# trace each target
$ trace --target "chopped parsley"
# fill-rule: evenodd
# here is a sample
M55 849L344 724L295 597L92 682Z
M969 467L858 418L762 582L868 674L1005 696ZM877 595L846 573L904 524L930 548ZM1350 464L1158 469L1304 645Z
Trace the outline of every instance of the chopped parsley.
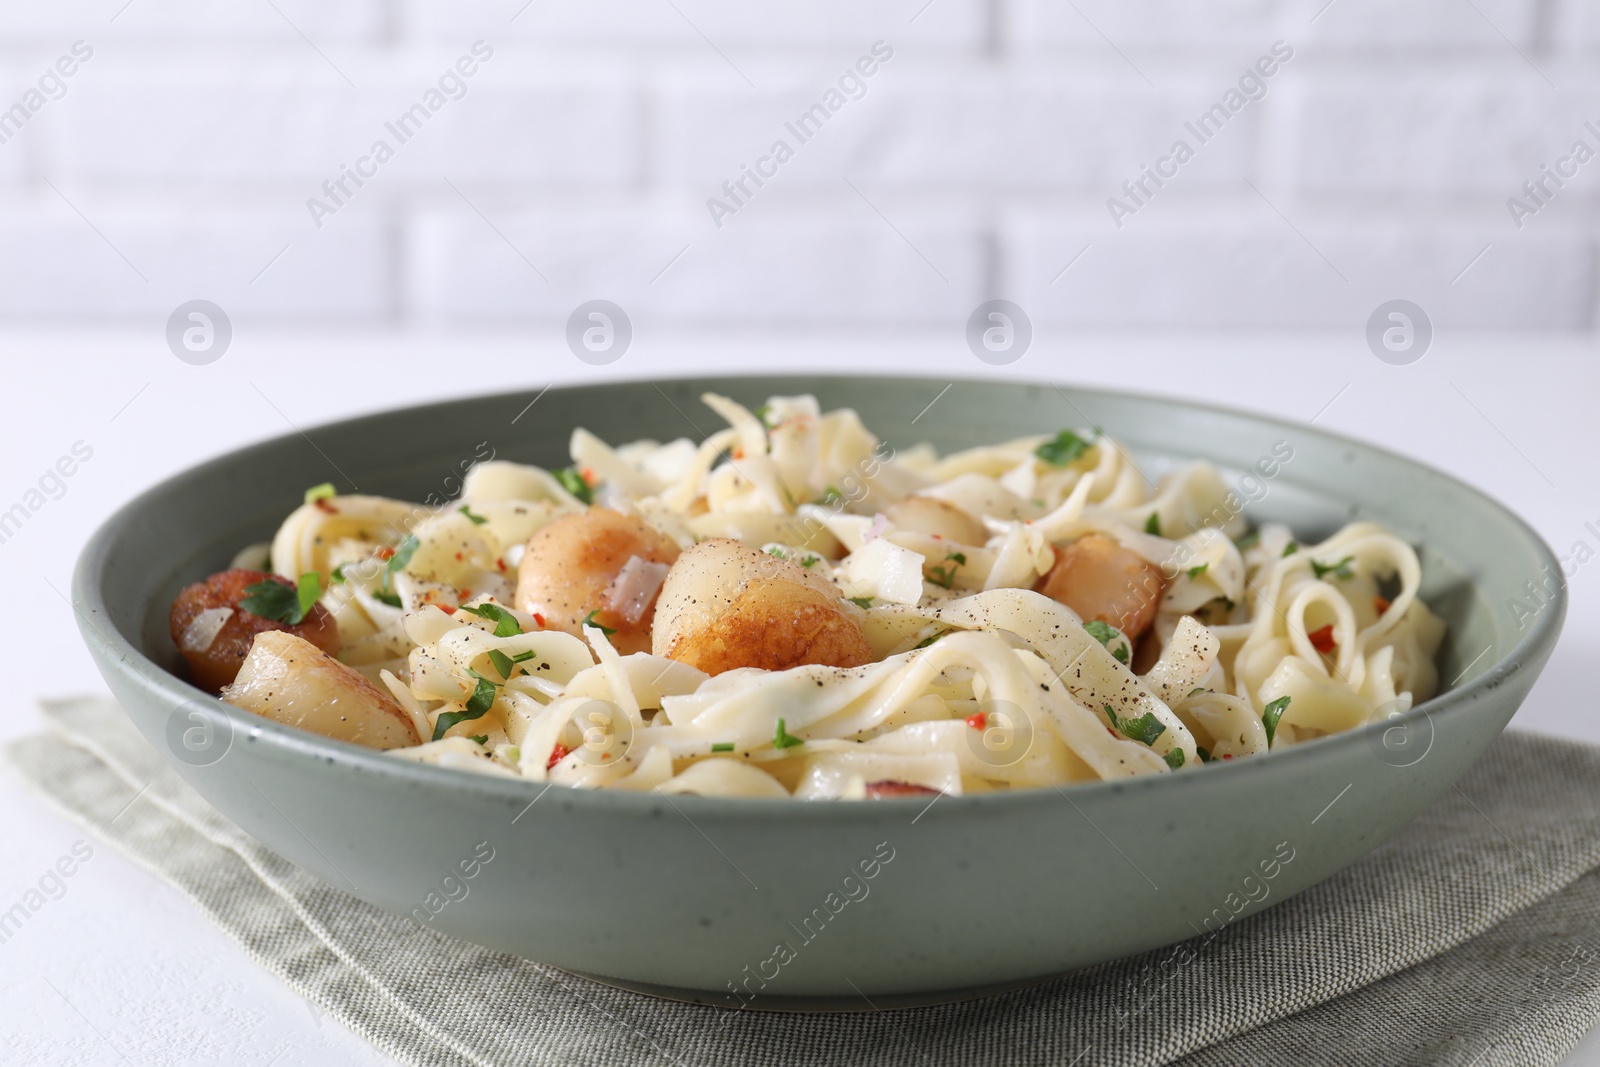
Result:
M245 611L263 618L295 625L300 624L322 595L323 589L318 572L308 572L301 575L296 586L289 586L275 580L253 583L245 588L245 596L238 605Z
M1208 763L1213 761L1212 755L1206 748L1196 745L1197 754L1203 763Z
M310 488L305 491L304 500L306 504L312 504L320 500L325 500L335 497L337 493L335 486L330 482L326 482Z
M581 502L587 505L593 503L593 489L575 467L569 467L555 472L554 476L564 489Z
M1100 620L1092 620L1084 625L1085 631L1110 650L1114 658L1125 665L1129 662L1130 654L1128 642L1119 630ZM1123 639L1115 648L1111 648L1111 642L1119 637Z
M803 744L805 739L792 736L787 732L784 718L778 718L774 739L774 746L778 749L785 749Z
M826 506L833 507L843 502L844 498L842 493L837 488L829 487L824 492L822 496L818 498L817 503Z
M711 753L733 752L736 746L732 743L714 743L711 747Z
M1271 702L1263 709L1262 722L1265 729L1269 747L1273 743L1276 729L1283 713L1291 702L1291 697L1285 696Z
M455 725L461 722L479 719L488 712L493 705L496 697L496 685L489 680L480 677L474 691L467 701L463 711L446 713L439 716L431 740L438 741Z
M1184 766L1186 759L1184 749L1175 747L1163 757L1169 768L1176 770Z
M931 645L944 636L949 631L944 631L929 636L914 646L913 650L925 648Z
M463 504L458 510L475 525L484 525L488 520L484 517L476 514L471 510L470 505Z
M582 626L593 626L599 629L604 635L608 637L616 633L616 629L605 626L594 619L600 609L593 609L585 616Z
M1087 440L1071 430L1062 430L1052 439L1045 442L1035 449L1035 455L1051 467L1064 468L1081 458L1094 444L1093 440Z
M481 746L486 744L488 739L488 735L484 734L478 735L471 735L469 739Z
M1196 579L1203 575L1208 571L1209 563L1206 563L1187 569L1187 575L1191 580Z
M863 596L861 597L852 597L848 599L862 609L868 609L872 607L875 598L868 596Z
M1261 532L1258 528L1246 534L1243 538L1236 542L1236 547L1242 552L1255 547L1259 544L1261 536Z
M816 565L821 560L821 556L813 555L807 555L804 559L800 560L801 565L806 568L810 568Z
M766 426L770 429L778 425L771 420L774 413L771 405L764 404L754 409L752 413Z
M1161 526L1160 517L1158 512L1152 512L1146 521L1144 529L1146 533L1155 536L1161 536Z
M486 655L504 680L510 680L515 670L516 665L533 658L537 654L531 650L514 656L509 656L498 650L490 650Z
M765 549L766 553L778 559L783 560L788 558L786 553L782 547L777 545L772 545Z
M1197 687L1188 694L1188 698L1192 699L1193 697L1209 691L1204 687Z
M495 623L494 636L502 638L519 635L523 633L520 623L514 615L503 607L490 603L484 603L476 607L462 606L459 610L473 614Z
M419 539L412 535L406 537L394 550L387 560L383 571L380 589L375 595L378 599L394 607L401 607L399 597L393 593L392 586L393 576L408 565L420 545Z
M1350 569L1350 565L1354 560L1354 556L1347 556L1332 565L1323 564L1315 560L1311 560L1311 566L1316 578L1320 579L1331 573L1335 578L1344 579L1352 578L1353 573Z
M1104 704L1103 707L1114 728L1130 739L1140 742L1149 746L1167 729L1151 711L1136 719L1125 718L1119 719L1110 704Z
M944 563L929 570L929 580L946 589L952 589L957 569L968 562L965 554L961 552L952 552L947 555Z
M1286 545L1282 553L1282 558L1286 558L1298 552L1300 546L1295 542L1290 540Z
M333 584L343 584L347 581L344 572L346 564L340 564L333 569L331 573L331 580Z

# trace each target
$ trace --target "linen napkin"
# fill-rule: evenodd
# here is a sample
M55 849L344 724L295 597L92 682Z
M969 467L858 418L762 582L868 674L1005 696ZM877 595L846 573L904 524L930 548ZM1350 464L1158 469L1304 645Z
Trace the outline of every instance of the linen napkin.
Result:
M170 772L112 702L79 698L43 707L51 732L13 742L4 753L18 775L94 833L173 884L275 975L391 1056L412 1064L740 1064L1099 1065L1277 1063L1281 1064L1556 1064L1600 1017L1600 749L1511 730L1461 782L1403 833L1331 879L1262 913L1178 946L1086 969L1026 990L941 1007L819 1015L735 1011L650 999L443 936L335 891L245 836Z

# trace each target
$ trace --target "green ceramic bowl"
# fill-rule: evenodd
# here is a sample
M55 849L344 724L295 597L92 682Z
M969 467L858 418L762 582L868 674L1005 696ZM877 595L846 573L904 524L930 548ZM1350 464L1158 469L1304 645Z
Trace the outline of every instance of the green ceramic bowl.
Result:
M1297 893L1364 855L1451 787L1509 721L1553 650L1566 608L1563 588L1529 598L1558 564L1534 531L1498 504L1450 477L1393 454L1300 425L1175 401L1049 386L960 380L923 416L947 379L787 376L639 382L552 389L530 409L534 393L461 400L355 419L266 442L206 463L145 492L113 517L85 547L73 585L84 637L105 679L143 734L199 793L256 838L336 888L473 942L644 991L761 1008L848 1008L933 1002L1036 981L1085 965L1177 942ZM812 803L581 791L421 766L255 718L208 697L177 676L165 615L179 587L223 567L242 544L267 539L312 483L415 500L454 494L467 465L485 456L564 466L570 430L583 425L609 440L701 438L719 422L697 399L709 389L753 405L774 394L815 393L824 408L849 406L897 449L927 439L943 450L1092 424L1127 443L1141 464L1195 456L1213 461L1250 498L1249 517L1287 521L1309 539L1360 516L1383 522L1421 549L1426 601L1450 623L1439 665L1447 691L1401 718L1256 759L1138 780L920 802ZM1282 440L1295 452L1273 479L1243 477Z

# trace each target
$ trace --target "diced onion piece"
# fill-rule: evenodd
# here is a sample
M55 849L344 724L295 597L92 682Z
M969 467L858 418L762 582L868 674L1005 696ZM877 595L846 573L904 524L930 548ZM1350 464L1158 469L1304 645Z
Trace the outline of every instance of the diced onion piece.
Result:
M897 545L885 538L879 538L869 542L846 558L843 567L846 584L854 591L898 604L915 605L920 601L923 590L923 555Z
M668 564L648 561L633 555L618 573L605 593L605 607L631 624L637 624L650 605L664 581L670 568Z
M201 653L209 649L222 629L234 614L234 609L220 606L207 609L197 614L186 627L179 642L181 651L185 653Z

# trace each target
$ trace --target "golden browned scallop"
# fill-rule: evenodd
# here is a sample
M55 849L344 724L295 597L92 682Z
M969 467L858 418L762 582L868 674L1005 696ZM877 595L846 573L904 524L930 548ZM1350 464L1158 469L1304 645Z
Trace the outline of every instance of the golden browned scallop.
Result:
M622 655L649 650L657 594L668 569L679 556L679 548L672 539L643 520L603 507L591 507L584 512L565 514L537 530L528 541L519 569L515 607L539 617L544 627L580 636L585 618L615 631L608 639Z
M172 639L187 663L191 680L197 686L214 694L234 680L258 633L277 630L297 635L329 654L337 655L342 645L334 616L320 605L314 605L298 625L253 615L240 606L248 586L269 580L293 588L288 579L261 571L234 568L183 588L174 600L169 613L169 627Z
M384 749L412 746L422 743L412 719L390 695L377 688L367 678L310 643L290 633L269 630L258 635L234 682L221 691L223 701L287 725L371 748Z
M1052 568L1035 586L1036 590L1073 609L1084 621L1099 620L1117 628L1131 641L1136 641L1153 623L1165 586L1160 570L1142 557L1103 535L1091 534L1055 549L1056 560Z
M980 546L985 544L989 536L981 521L947 501L928 496L912 494L890 505L883 511L890 525L899 529L922 533L967 545Z
M654 653L684 662L712 675L742 667L781 670L809 663L851 668L872 661L872 650L863 633L864 613L824 577L790 560L780 559L731 539L711 539L697 544L683 553L667 576L655 614Z

